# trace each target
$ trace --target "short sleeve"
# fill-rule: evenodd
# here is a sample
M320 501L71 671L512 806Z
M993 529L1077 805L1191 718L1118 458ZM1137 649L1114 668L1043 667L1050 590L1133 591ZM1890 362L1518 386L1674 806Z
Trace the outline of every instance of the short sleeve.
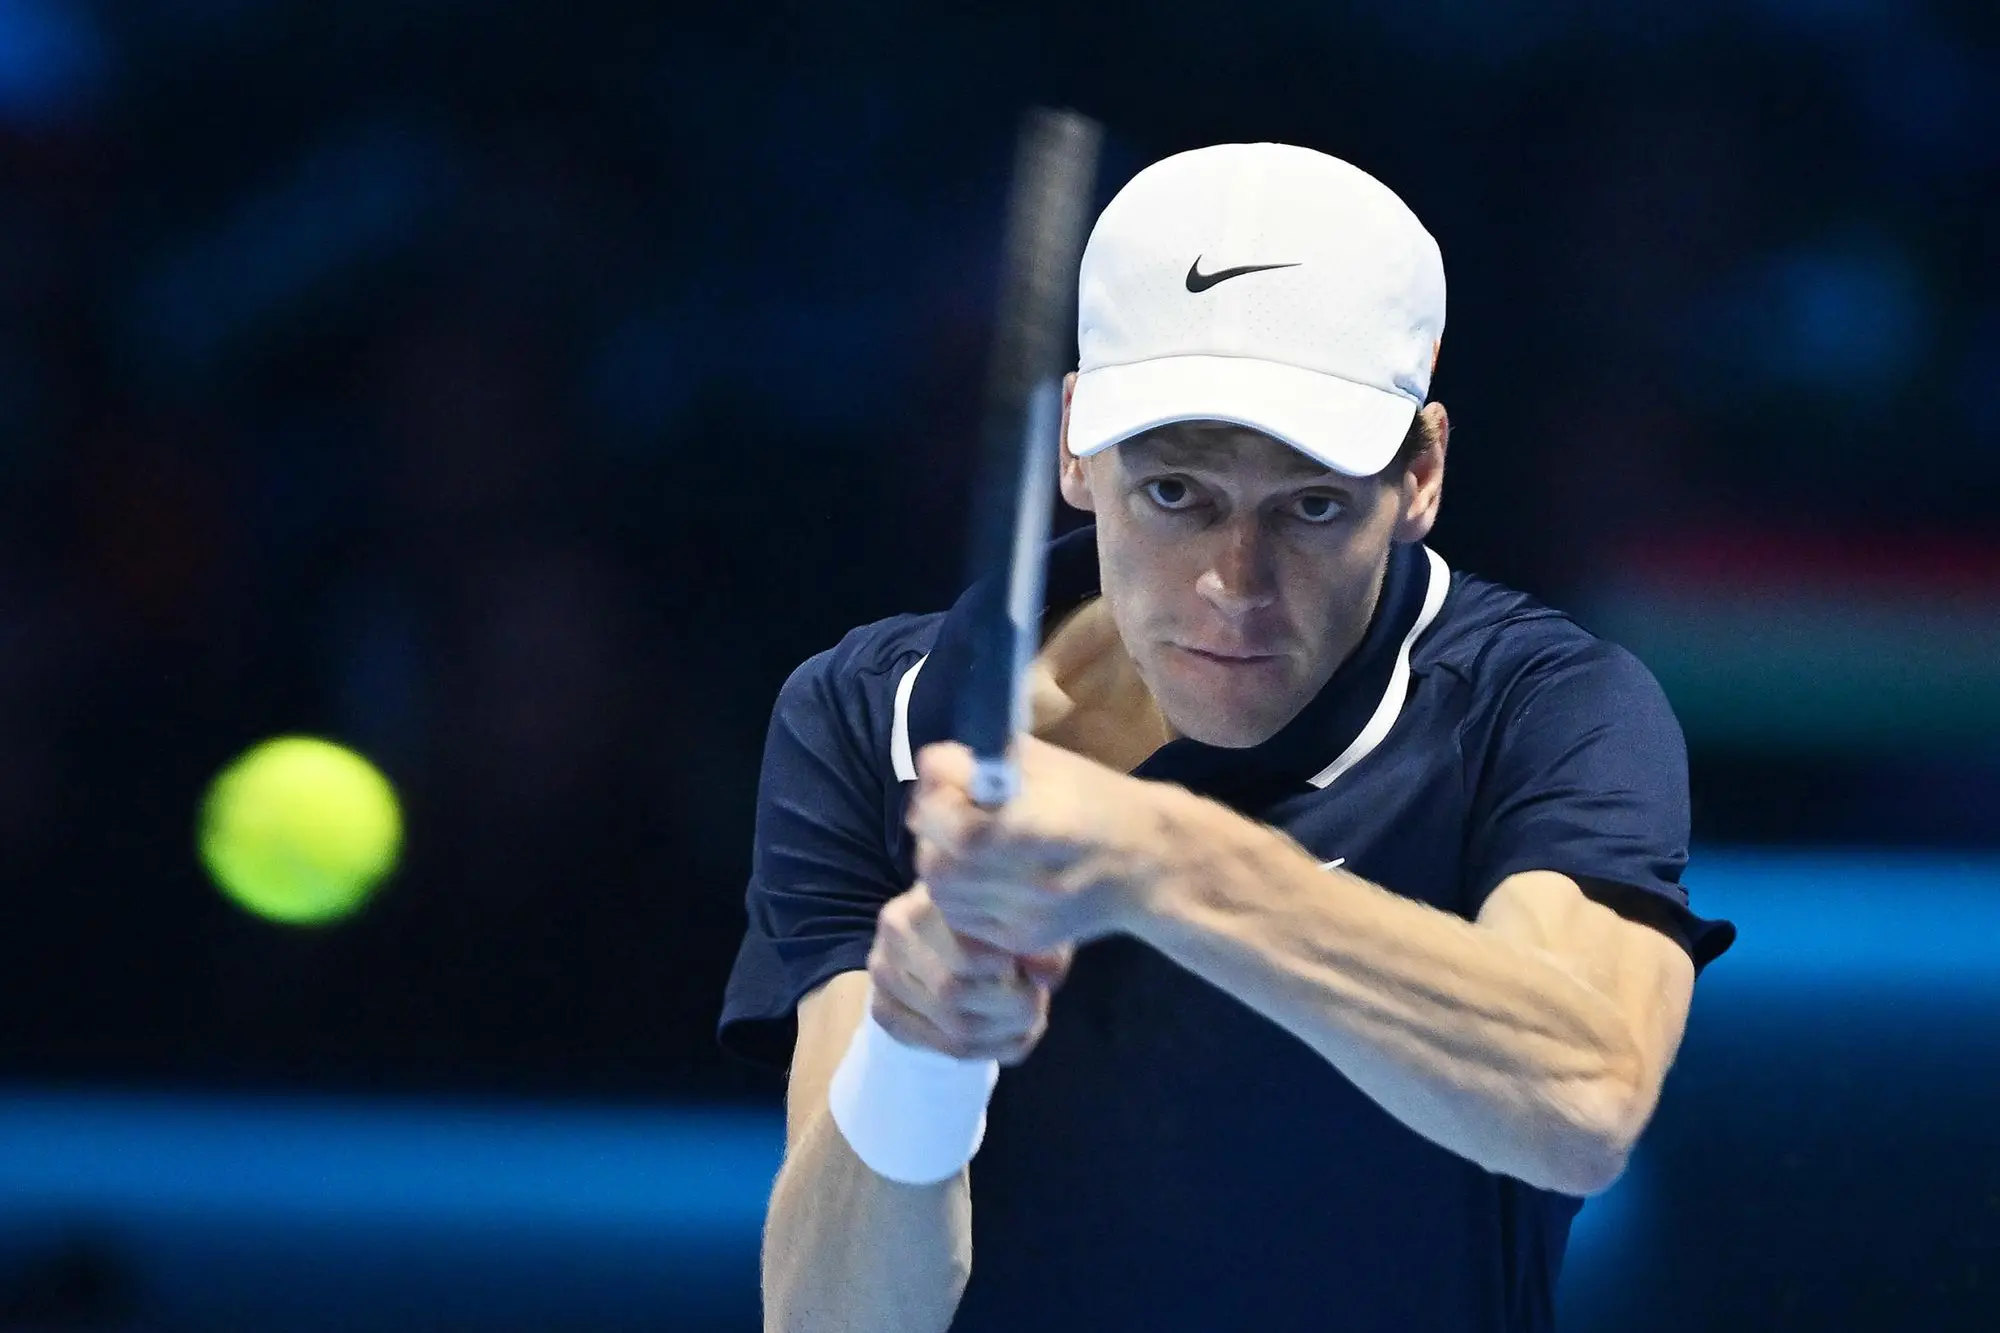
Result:
M1690 809L1686 745L1668 701L1650 672L1629 652L1600 640L1586 640L1531 662L1507 688L1475 786L1467 863L1474 913L1491 891L1512 874L1530 870L1556 871L1577 880L1589 894L1621 913L1659 928L1684 945L1698 970L1729 947L1736 933L1733 924L1696 917L1681 879L1688 860Z
M796 1034L795 1009L800 999L835 974L865 968L879 909L902 889L886 845L884 755L875 756L868 696L837 650L828 650L796 669L779 694L768 732L759 781L751 875L746 894L747 928L726 987L718 1034L724 1048L746 1060L782 1070L788 1065Z

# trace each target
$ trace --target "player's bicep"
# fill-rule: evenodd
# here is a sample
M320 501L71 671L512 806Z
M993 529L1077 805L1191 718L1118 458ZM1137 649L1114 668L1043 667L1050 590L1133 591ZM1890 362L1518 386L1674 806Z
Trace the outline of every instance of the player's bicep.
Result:
M801 1134L827 1104L828 1090L834 1073L864 1015L869 995L867 972L849 971L837 974L810 991L797 1005L797 1038L790 1067L786 1100L787 1152L796 1146Z
M1645 1071L1641 1089L1649 1110L1678 1051L1685 1029L1696 975L1687 951L1666 932L1623 915L1586 894L1575 879L1554 871L1532 870L1515 873L1501 882L1487 898L1476 919L1480 925L1547 958L1615 1004L1638 1048Z

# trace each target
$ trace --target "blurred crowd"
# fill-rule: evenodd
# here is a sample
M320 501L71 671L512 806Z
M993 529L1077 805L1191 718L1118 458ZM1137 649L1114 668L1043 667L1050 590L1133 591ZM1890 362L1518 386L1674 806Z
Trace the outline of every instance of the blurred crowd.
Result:
M851 624L952 598L1011 132L1030 99L1072 103L1109 123L1106 192L1148 160L1207 141L1283 138L1349 157L1399 190L1442 241L1453 304L1436 390L1457 421L1441 551L1560 603L1604 584L1636 549L1710 532L1953 541L1985 552L2000 484L1999 28L1991 9L1771 0L1744 6L1479 5L1162 7L1145 23L1038 2L977 14L899 3L688 14L622 0L525 7L0 0L0 995L7 1071L42 1078L700 1093L765 1089L712 1052L709 1030L738 929L761 735L778 683ZM411 840L401 876L354 922L317 933L244 918L201 881L191 827L203 783L251 741L296 730L341 738L382 763L406 798ZM1696 744L1699 838L2000 841L1985 813L1851 829L1873 760ZM2000 759L1969 753L1907 759L1941 788L2000 796Z

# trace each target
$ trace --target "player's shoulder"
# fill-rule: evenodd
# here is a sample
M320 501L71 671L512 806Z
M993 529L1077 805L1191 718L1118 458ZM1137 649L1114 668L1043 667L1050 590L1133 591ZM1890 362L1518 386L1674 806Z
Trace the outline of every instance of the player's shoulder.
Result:
M901 677L930 650L944 613L896 615L851 629L835 644L812 655L794 669L780 693L780 706L823 706L832 701L875 712L894 691Z
M1617 696L1663 696L1649 669L1621 645L1596 634L1568 614L1524 592L1465 571L1454 571L1450 592L1432 629L1412 656L1416 670L1436 670L1464 682L1473 698L1498 701L1526 686L1555 682L1572 682Z

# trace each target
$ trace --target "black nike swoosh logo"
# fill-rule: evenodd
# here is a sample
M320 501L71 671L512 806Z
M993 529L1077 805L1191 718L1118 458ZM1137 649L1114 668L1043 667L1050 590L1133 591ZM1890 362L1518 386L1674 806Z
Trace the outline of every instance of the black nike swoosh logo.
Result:
M1199 272L1200 255L1196 257L1186 276L1186 289L1192 293L1200 293L1224 281L1250 273L1301 266L1299 262L1276 264L1250 265L1224 269L1205 275Z

